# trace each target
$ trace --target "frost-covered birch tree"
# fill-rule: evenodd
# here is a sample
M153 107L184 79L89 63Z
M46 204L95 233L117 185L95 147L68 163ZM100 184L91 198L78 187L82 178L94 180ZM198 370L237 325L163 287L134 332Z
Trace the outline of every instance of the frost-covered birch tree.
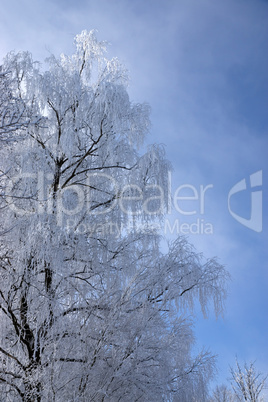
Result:
M49 57L47 70L34 63L29 53L9 54L3 62L2 71L7 71L13 83L12 99L20 99L29 120L22 134L14 119L17 138L1 150L2 171L6 172L3 198L6 206L2 211L3 226L14 228L1 236L0 295L0 386L1 398L8 401L206 401L207 385L214 371L215 358L205 350L194 356L191 351L194 340L190 315L198 299L205 315L208 303L212 299L217 314L221 312L225 293L226 271L215 259L205 260L182 237L171 243L165 254L160 247L161 236L150 225L165 215L169 165L161 146L153 145L143 154L139 149L149 128L148 105L130 103L127 91L127 73L117 59L107 60L104 43L97 41L94 32L83 32L75 38L76 52L71 56Z

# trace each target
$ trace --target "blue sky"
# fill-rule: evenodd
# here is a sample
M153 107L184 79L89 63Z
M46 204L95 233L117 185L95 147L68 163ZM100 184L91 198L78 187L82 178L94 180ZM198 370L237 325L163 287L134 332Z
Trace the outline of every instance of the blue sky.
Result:
M142 0L100 0L64 1L4 0L1 5L0 24L0 59L10 50L30 50L36 60L43 60L51 53L71 53L73 37L83 29L98 29L98 38L110 41L109 54L118 57L129 68L131 79L129 91L133 101L150 103L152 110L152 127L148 142L164 143L168 157L173 164L172 181L173 193L180 185L187 184L199 189L201 185L212 185L205 195L205 210L201 215L198 203L188 204L185 209L197 211L195 215L187 217L174 210L169 218L173 222L179 219L180 223L193 223L201 220L212 225L214 234L189 234L189 239L199 251L208 256L217 256L230 272L232 276L224 319L214 320L212 313L206 321L199 316L196 326L197 345L207 345L213 353L218 354L219 382L224 382L228 374L229 364L233 364L236 354L241 361L255 360L259 370L268 373L268 322L267 318L268 302L267 200L268 90L268 2L263 0ZM250 175L261 170L263 177L263 212L263 231L257 232L244 226L233 218L228 210L228 193L235 184L245 178L248 188ZM246 190L232 197L231 208L237 214L249 220L251 205L250 190Z

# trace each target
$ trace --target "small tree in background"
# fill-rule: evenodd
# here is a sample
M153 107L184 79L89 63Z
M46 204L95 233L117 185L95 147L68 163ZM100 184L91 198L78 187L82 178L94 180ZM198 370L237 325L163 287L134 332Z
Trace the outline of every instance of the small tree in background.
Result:
M30 124L36 124L39 122L39 118L32 115L32 108L27 107L25 101L18 93L17 87L18 83L17 78L14 77L14 66L4 65L0 67L0 141L1 147L8 142L18 140L17 136L22 134L29 125ZM22 81L24 77L20 77Z
M224 384L223 385L217 386L216 387L211 398L211 402L235 402L234 396L231 390Z
M236 366L230 368L231 376L231 381L233 390L237 400L240 401L261 402L266 400L261 395L266 383L267 376L265 376L261 373L256 371L255 364L254 362L248 363L250 364L245 363L243 369L236 359Z

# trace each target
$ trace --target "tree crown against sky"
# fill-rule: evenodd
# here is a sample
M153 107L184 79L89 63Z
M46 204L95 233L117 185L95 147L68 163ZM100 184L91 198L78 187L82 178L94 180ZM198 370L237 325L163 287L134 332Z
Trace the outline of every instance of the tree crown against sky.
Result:
M169 165L161 146L153 145L142 155L139 151L149 127L148 105L130 103L127 91L127 73L116 59L108 60L105 56L105 44L97 41L94 32L83 32L75 38L76 50L73 56L50 57L48 70L41 69L29 53L9 54L4 61L0 78L6 89L1 95L0 114L19 107L24 112L15 114L15 127L8 129L12 119L2 119L1 133L4 144L2 150L1 203L5 234L1 236L1 260L0 309L1 330L0 345L0 388L5 398L19 398L24 401L94 400L99 401L169 400L178 401L206 400L208 382L214 373L215 359L208 351L202 351L196 356L192 355L193 335L190 314L197 298L205 315L211 299L217 314L222 312L227 272L215 259L205 260L182 237L170 243L165 254L160 246L160 236L150 224L164 215L167 201L168 175ZM12 95L12 103L6 104L7 89Z

